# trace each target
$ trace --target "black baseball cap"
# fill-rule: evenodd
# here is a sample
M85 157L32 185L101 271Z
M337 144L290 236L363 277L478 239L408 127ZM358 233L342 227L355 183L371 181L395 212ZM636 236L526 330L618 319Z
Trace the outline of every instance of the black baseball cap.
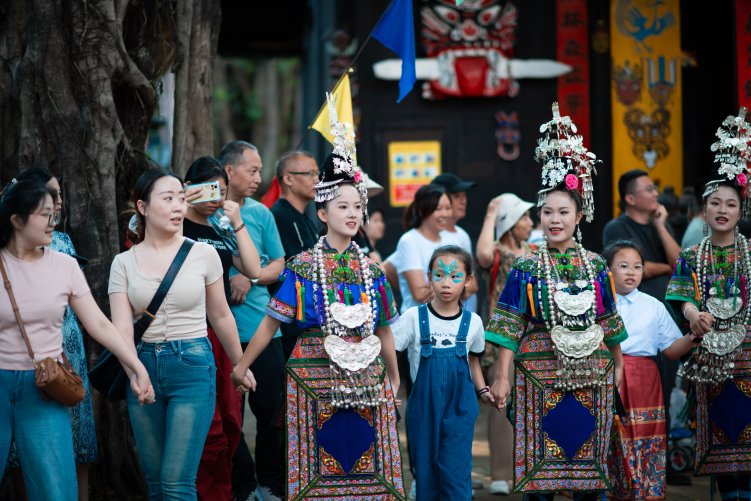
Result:
M478 183L471 181L466 181L451 173L444 173L435 177L431 182L431 184L438 185L444 187L448 193L458 193L467 191L470 188L474 187Z

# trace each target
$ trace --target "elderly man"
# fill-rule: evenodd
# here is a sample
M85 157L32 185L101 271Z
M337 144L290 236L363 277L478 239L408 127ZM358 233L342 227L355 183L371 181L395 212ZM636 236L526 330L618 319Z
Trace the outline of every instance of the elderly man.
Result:
M265 206L251 198L261 183L262 162L257 147L244 141L233 141L223 147L219 158L228 175L229 181L227 198L239 204L243 221L260 255L262 268L260 277L253 281L233 270L230 281L231 293L231 308L236 320L243 350L247 345L264 315L264 310L270 299L267 286L275 283L284 266L284 250L274 218ZM286 489L285 481L286 459L284 431L278 427L276 421L283 408L286 376L284 356L281 343L281 331L277 333L272 341L251 367L258 383L258 389L248 395L250 407L257 420L255 476L258 482L258 488L264 499L281 499ZM233 469L233 482L236 492L240 489L238 475L247 479L243 486L247 490L254 487L252 462L244 440L240 441Z

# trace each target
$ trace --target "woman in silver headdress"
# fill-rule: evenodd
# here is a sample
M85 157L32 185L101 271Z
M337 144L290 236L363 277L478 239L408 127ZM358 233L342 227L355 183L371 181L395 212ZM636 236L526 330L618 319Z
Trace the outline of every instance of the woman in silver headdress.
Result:
M589 222L593 219L592 179L596 157L584 148L582 137L575 135L576 129L568 116L561 117L555 102L552 120L540 127L545 136L538 143L535 156L543 165L543 185L538 202L545 240L539 250L518 259L513 266L486 330L486 340L500 347L500 361L492 391L501 411L511 402L509 415L515 429L514 464L514 492L527 492L525 499L551 500L555 492L574 490L576 500L594 499L610 487L606 464L613 418L614 386L619 383L623 362L619 344L627 335L616 309L611 276L602 257L583 248L577 225L583 216ZM512 357L516 368L514 393L512 399L508 373Z
M337 500L358 497L404 500L404 495L394 396L398 391L399 379L390 324L398 318L388 283L381 271L352 240L367 216L367 191L363 174L355 163L354 140L351 124L338 123L331 101L332 132L336 137L334 151L324 162L315 200L319 217L328 229L314 247L299 254L288 262L281 276L281 286L266 308L266 314L235 370L237 374L243 374L270 341L280 322L296 323L303 329L287 365L287 390L288 500L296 500L311 497Z
M749 208L748 164L751 160L751 125L745 121L746 108L741 108L738 116L728 116L717 132L718 141L711 148L715 153L716 170L703 195L705 223L712 233L698 244L683 251L675 267L665 299L688 320L696 348L692 356L678 373L694 384L697 406L696 475L713 475L723 500L748 500L751 487L751 329L750 289L751 265L748 240L738 232L738 223Z

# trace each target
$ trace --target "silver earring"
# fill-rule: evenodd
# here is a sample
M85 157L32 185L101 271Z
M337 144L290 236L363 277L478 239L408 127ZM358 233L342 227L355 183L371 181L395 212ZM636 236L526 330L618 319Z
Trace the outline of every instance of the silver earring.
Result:
M582 241L582 235L581 233L579 224L577 224L576 234L576 238L580 244Z
M703 227L703 236L706 237L709 235L709 228L706 222L704 222Z
M734 242L736 242L738 241L739 233L739 229L737 225L736 225L734 229Z

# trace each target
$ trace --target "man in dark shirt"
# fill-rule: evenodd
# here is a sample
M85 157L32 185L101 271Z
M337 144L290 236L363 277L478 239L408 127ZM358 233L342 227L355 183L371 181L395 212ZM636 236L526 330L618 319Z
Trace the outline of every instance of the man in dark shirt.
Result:
M270 209L275 219L284 249L286 261L302 252L313 247L319 238L318 226L308 215L306 210L315 198L315 186L318 182L319 170L316 161L309 153L298 150L294 150L283 153L276 164L276 177L280 186L281 192L280 198L274 203ZM282 345L285 357L288 359L291 354L301 330L297 325L282 323L281 327L282 335Z
M618 240L630 240L639 246L644 254L645 266L644 277L639 289L644 292L664 302L667 285L672 273L672 269L678 258L681 248L674 238L667 222L667 211L658 201L658 189L646 171L637 169L623 173L618 182L618 190L624 214L608 222L603 231L603 248Z
M281 196L270 209L275 219L285 252L285 258L288 260L303 251L313 247L318 239L318 226L306 213L306 208L315 198L315 186L318 181L319 170L316 161L309 153L298 150L293 150L283 154L276 163L276 176L281 189Z

